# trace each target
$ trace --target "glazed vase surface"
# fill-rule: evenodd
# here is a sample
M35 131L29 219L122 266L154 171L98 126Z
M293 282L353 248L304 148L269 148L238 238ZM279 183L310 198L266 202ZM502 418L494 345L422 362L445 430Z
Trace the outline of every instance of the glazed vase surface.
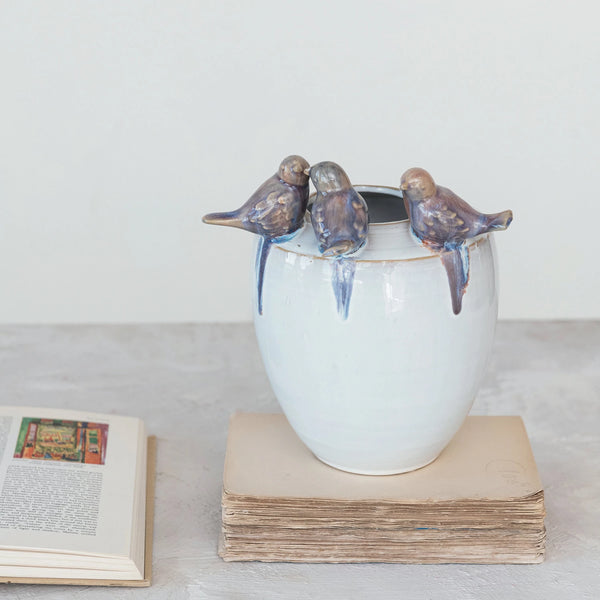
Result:
M254 322L262 358L274 392L290 424L307 447L323 462L345 471L376 475L400 473L423 467L437 457L459 429L475 399L490 354L497 315L497 283L493 240L488 233L469 241L470 278L460 314L453 313L447 276L439 256L421 246L411 233L399 190L367 186L354 186L366 199L371 220L367 245L355 259L354 281L346 320L339 315L332 285L333 260L321 257L309 222L291 241L273 246L264 273L263 314L258 315L256 292L254 300Z

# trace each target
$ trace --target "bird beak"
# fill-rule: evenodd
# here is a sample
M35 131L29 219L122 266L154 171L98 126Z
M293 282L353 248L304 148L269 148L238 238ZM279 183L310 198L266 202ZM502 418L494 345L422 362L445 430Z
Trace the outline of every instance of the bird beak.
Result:
M406 191L408 188L408 184L405 182L400 185L400 189L403 191Z
M310 167L307 168L303 171L305 175L310 176Z

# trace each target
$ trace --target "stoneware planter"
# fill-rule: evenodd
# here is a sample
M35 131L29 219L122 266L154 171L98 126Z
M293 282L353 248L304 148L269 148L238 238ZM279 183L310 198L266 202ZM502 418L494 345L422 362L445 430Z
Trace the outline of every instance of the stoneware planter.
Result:
M412 236L399 190L370 186L355 186L369 205L370 226L367 246L357 258L352 294L347 320L339 316L332 287L332 260L321 257L309 223L289 242L273 246L264 275L263 314L259 316L255 297L254 318L257 337L268 377L282 408L294 430L310 450L323 462L345 471L377 475L406 472L425 466L437 457L459 429L476 396L490 352L497 315L497 289L493 239L488 233L468 241L471 274L460 314L453 314L446 273L439 257L420 245Z

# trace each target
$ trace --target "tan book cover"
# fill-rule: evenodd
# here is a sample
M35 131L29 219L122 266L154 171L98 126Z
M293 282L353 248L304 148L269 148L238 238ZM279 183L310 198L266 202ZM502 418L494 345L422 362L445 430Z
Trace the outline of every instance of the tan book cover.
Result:
M224 472L224 490L226 494L267 498L301 498L354 501L387 500L397 502L454 501L458 499L483 499L502 500L522 498L540 492L542 487L523 421L519 416L469 416L458 433L437 460L426 467L409 473L386 476L355 475L335 469L321 462L307 449L294 432L283 414L236 413L231 417Z

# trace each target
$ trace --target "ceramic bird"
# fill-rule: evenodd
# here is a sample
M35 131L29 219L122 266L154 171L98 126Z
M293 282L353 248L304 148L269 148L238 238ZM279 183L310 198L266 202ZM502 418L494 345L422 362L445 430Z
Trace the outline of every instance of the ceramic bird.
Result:
M449 189L436 185L428 172L420 168L411 168L402 175L400 187L402 191L407 212L409 216L413 233L428 248L439 253L447 274L451 293L453 313L457 315L461 312L463 298L469 279L469 251L465 241L481 234L506 229L513 219L512 211L508 210L494 214L484 214L477 211Z
M272 244L287 241L303 227L309 192L309 164L303 157L292 155L285 158L280 164L278 172L264 182L241 207L234 211L208 214L203 217L204 223L240 228L260 236L256 260L258 311L261 316L263 311L262 300L265 267Z
M319 249L323 256L334 259L333 265L332 284L336 299L338 312L343 319L347 319L352 292L355 269L355 263L351 256L361 249L366 243L368 231L368 209L365 201L354 189L347 175L340 166L332 162L322 162L310 167L310 177L317 191L317 196L312 206L311 215L312 226L318 241Z

